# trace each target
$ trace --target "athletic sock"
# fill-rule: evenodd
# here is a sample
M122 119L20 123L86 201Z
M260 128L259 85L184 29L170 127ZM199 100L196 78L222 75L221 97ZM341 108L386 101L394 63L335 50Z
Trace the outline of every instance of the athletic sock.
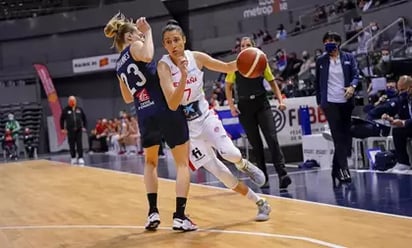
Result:
M176 217L178 218L182 218L182 220L185 216L185 210L187 199L188 198L180 197L176 197Z
M149 203L149 215L154 212L157 212L158 214L157 201L157 193L148 193L147 196Z
M247 198L255 203L259 201L261 198L253 191L249 188L248 187L248 191L246 195Z

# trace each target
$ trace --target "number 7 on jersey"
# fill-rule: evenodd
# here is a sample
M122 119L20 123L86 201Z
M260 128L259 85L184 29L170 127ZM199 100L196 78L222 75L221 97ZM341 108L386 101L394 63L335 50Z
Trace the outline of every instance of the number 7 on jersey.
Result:
M191 88L187 88L184 90L184 94L188 93L187 94L186 101L189 101L191 94Z

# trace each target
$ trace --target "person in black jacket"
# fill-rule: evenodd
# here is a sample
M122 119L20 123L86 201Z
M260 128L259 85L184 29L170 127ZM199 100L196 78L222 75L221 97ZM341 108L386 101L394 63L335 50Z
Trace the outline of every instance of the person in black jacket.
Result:
M60 124L63 133L67 133L71 157L71 164L75 164L84 165L83 153L82 140L82 132L85 128L87 123L86 121L86 117L83 110L77 106L77 102L75 96L70 96L68 100L68 105L62 111L60 119ZM76 160L76 151L75 147L77 148L77 153L78 157Z

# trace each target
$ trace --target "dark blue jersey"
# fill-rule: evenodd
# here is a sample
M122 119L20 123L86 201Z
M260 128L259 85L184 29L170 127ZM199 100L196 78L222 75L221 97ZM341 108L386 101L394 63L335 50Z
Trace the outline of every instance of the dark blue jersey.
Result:
M168 108L167 104L160 85L160 81L157 72L157 67L156 62L153 61L149 63L135 61L130 52L130 46L122 51L116 63L116 70L117 74L123 81L133 96L137 115L142 118L153 115Z

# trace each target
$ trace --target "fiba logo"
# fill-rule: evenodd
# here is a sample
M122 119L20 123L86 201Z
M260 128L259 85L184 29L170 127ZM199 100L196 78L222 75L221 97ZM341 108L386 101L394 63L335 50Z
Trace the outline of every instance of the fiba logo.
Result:
M285 128L286 121L286 117L285 112L281 111L277 108L276 107L272 107L273 118L274 118L276 132L278 133L283 130L284 126Z

